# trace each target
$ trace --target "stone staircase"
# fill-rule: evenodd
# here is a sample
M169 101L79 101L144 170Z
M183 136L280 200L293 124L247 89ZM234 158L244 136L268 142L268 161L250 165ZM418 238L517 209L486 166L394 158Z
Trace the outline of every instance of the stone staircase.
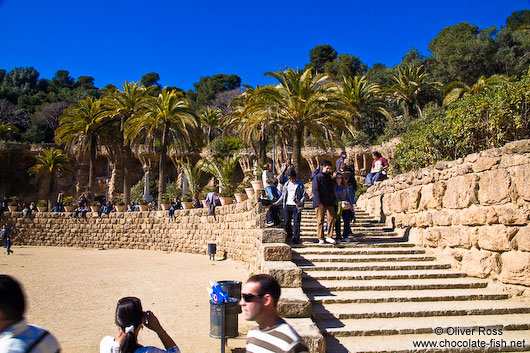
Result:
M530 351L530 304L510 299L502 290L483 280L467 277L464 273L453 270L449 264L443 263L381 224L360 209L356 209L356 221L352 228L355 237L351 243L317 245L315 210L306 205L302 217L302 245L293 245L293 262L303 270L303 289L312 303L312 318L325 337L328 352L487 352Z

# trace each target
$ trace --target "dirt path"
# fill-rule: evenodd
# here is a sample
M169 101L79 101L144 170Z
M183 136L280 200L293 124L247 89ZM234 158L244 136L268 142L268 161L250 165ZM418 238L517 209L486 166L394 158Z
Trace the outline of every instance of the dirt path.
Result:
M28 303L27 317L29 322L49 329L58 339L64 352L99 352L99 341L106 335L114 335L118 332L114 322L114 312L118 299L125 296L135 296L141 298L144 310L151 310L157 315L166 331L173 337L183 353L211 353L220 351L220 340L209 337L209 299L206 289L209 279L222 280L245 280L249 274L249 269L245 264L229 260L219 261L210 261L207 255L200 255L139 250L103 250L50 247L13 247L15 254L7 256L3 250L0 256L0 273L6 273L15 277L24 285ZM144 345L162 346L156 334L144 327L139 336L139 342ZM239 327L248 325L240 314Z

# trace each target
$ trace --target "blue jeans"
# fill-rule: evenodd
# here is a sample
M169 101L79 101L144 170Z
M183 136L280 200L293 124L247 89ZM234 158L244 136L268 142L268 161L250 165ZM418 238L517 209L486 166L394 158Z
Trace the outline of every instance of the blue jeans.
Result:
M300 243L300 229L301 213L296 206L292 205L285 205L284 210L284 220L285 224L284 228L287 234L287 239L292 238L294 243ZM293 224L291 227L291 218L293 220Z
M266 192L268 196L269 200L273 200L279 198L279 196L278 189L274 186L267 186L265 189Z
M342 237L341 234L341 220L338 216L337 218L336 225L336 237L337 239L346 238L351 235L352 235L351 225L350 225L353 215L352 211L350 210L342 210L342 212L341 216L344 223L344 233Z
M377 172L375 173L368 173L368 175L366 177L365 183L367 184L372 185L377 181L380 179L381 173L382 172Z

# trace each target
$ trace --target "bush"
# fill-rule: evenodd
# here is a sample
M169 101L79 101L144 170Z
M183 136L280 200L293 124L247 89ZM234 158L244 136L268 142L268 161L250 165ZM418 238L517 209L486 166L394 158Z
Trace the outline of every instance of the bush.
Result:
M218 137L211 141L207 148L211 151L218 157L223 158L232 155L241 149L245 147L243 140L239 137Z
M508 82L491 86L486 86L479 94L466 94L454 103L450 105L445 114L434 110L430 112L430 116L426 116L424 124L418 124L409 132L404 134L396 149L396 156L392 161L394 170L399 173L421 168L442 160L453 160L489 148L499 147L510 141L522 139L530 137L530 118L528 114L530 107L530 75L526 74L521 80Z
M47 201L45 200L39 200L36 205L39 207L47 207Z

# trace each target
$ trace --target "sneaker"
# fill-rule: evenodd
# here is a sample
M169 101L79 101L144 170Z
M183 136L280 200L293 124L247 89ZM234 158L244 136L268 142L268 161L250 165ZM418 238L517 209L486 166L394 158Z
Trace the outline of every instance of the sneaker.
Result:
M344 238L346 239L344 239L342 240L348 243L352 241L348 238Z
M267 222L265 223L266 227L272 227L276 225L272 222Z
M327 237L326 236L325 241L332 244L335 244L336 242L333 238Z
M325 244L325 241L322 239L321 238L318 242L318 244Z

